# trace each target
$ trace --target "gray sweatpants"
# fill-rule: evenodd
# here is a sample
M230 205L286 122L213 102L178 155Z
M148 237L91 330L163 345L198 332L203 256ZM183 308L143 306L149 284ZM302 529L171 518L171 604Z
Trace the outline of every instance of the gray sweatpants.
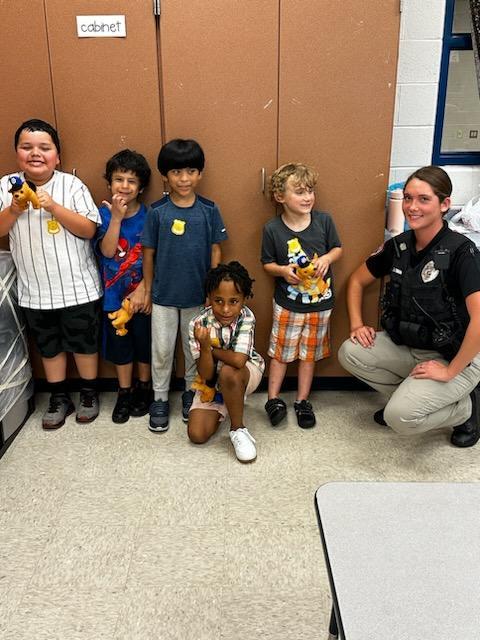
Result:
M178 329L180 328L181 339L185 362L185 381L186 389L190 389L191 385L196 374L196 367L189 348L189 326L190 320L200 313L203 307L199 306L184 309L184 308L169 307L153 304L152 309L152 361L151 365L152 375L152 384L155 395L167 399L170 385Z
M378 332L374 344L371 348L365 348L348 340L341 345L338 355L341 365L356 377L381 393L389 397L384 412L385 422L398 433L409 435L425 432L434 429L461 425L471 416L472 404L469 395L480 381L480 353L475 357L471 364L449 382L443 382L427 379L418 379L408 376L414 366L421 362L434 359L447 363L437 351L410 348L404 345L396 345L385 332Z

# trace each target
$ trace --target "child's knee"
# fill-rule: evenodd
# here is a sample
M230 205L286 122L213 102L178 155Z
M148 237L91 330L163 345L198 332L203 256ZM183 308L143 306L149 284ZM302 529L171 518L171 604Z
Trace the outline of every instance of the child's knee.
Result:
M200 425L193 425L189 423L187 431L189 439L192 443L197 444L203 444L208 441L210 435L206 429Z
M245 385L241 370L237 368L228 365L224 365L220 371L219 376L219 381L221 388L244 388Z

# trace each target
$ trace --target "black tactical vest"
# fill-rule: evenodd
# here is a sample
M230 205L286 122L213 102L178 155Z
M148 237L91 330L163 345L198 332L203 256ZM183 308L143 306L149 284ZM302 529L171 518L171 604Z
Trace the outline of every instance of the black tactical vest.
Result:
M455 251L471 241L462 236L449 230L428 251L417 266L411 267L411 253L408 242L411 232L403 233L393 238L395 253L389 282L387 283L382 301L382 313L381 324L395 343L417 348L436 350L449 360L453 358L460 347L469 322L469 315L464 300L456 300L446 288L446 275Z

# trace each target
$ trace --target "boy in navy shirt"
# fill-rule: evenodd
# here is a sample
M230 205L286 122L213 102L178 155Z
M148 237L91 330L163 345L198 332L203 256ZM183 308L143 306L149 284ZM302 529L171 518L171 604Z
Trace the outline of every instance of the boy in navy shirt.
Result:
M201 178L205 163L204 154L199 144L193 140L174 139L163 146L158 156L158 168L169 187L170 193L154 204L148 212L142 241L144 260L145 297L147 304L152 303L152 376L154 400L150 408L149 430L159 432L168 430L169 410L168 395L177 333L180 328L185 364L185 391L182 396L182 417L186 423L194 394L191 388L196 369L189 347L189 322L200 312L205 301L204 283L208 269L217 266L221 258L220 242L228 237L218 208L213 202L195 193Z

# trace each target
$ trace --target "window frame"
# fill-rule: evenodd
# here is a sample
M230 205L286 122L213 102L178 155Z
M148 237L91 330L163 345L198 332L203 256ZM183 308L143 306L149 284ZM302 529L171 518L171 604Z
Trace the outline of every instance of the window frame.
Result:
M438 93L432 157L432 164L439 165L476 165L480 164L480 151L476 152L467 151L449 152L441 152L441 147L443 131L449 66L450 56L450 52L456 50L473 50L471 34L464 33L460 34L456 34L452 33L455 4L455 0L446 0L444 30L441 61Z

